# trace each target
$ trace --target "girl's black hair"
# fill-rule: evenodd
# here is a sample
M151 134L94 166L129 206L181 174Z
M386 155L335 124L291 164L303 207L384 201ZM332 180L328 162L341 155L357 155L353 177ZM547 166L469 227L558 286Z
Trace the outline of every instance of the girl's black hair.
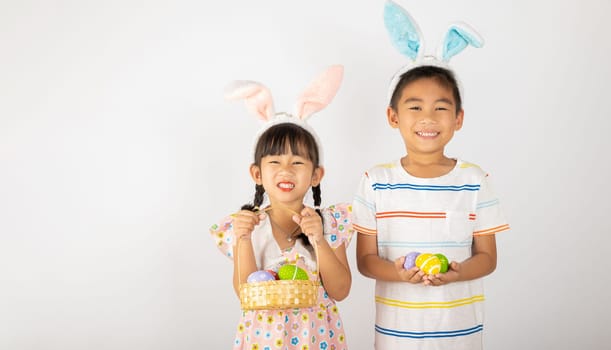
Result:
M293 123L281 123L268 128L259 138L255 147L254 160L253 164L260 167L262 158L266 156L275 155L281 155L290 150L292 154L303 157L311 161L315 169L319 167L320 155L316 141L312 134L303 128ZM256 211L263 204L265 190L262 185L256 185L253 203L244 204L240 209L247 210ZM318 208L321 203L321 191L320 184L311 188L317 213L322 217L322 213ZM297 236L303 241L306 246L310 244L305 234L301 233Z
M462 102L456 78L452 71L441 67L428 65L424 66L420 66L412 69L402 74L393 92L390 103L390 107L396 111L402 93L405 87L414 81L425 78L431 78L437 81L442 86L451 90L456 104L456 112L458 113L462 108Z

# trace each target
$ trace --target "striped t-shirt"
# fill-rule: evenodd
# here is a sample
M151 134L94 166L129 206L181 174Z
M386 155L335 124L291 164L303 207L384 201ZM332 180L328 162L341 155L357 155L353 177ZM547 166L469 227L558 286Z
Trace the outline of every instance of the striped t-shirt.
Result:
M375 166L363 176L353 203L354 227L360 234L376 235L379 256L392 261L413 251L424 253L442 253L451 261L461 262L470 257L473 236L495 234L509 229L500 208L498 199L490 188L487 174L476 165L458 160L454 169L447 174L436 178L417 178L406 172L398 159L393 163ZM375 343L377 349L481 349L484 311L483 306L484 297L482 279L452 283L442 286L427 286L402 282L376 281L375 298L376 306Z

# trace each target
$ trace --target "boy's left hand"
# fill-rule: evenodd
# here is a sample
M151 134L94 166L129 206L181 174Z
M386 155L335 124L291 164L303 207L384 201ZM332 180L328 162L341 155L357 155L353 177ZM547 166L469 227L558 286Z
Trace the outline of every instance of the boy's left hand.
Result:
M458 281L460 268L460 264L458 262L452 261L447 272L445 273L440 273L432 275L425 275L423 278L423 284L433 286L439 286Z
M298 224L300 225L302 231L308 238L311 244L318 243L323 239L323 229L322 220L319 214L312 208L306 206L300 213L301 216L293 215L292 219Z

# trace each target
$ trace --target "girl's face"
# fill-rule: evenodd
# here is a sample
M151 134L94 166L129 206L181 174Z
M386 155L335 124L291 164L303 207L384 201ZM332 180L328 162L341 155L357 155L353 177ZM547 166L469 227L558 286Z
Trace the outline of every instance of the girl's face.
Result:
M443 155L445 146L452 138L455 132L462 127L464 113L461 109L457 114L456 107L451 89L445 87L433 78L423 78L414 81L404 87L396 109L387 108L388 123L394 128L398 128L404 141L408 155Z
M287 148L287 152L281 155L270 155L262 157L260 166L254 165L251 166L251 175L257 184L263 185L272 205L276 202L282 203L285 206L290 206L301 207L305 195L311 186L315 186L319 184L324 173L323 168L319 167L315 169L313 163L303 156L295 155Z

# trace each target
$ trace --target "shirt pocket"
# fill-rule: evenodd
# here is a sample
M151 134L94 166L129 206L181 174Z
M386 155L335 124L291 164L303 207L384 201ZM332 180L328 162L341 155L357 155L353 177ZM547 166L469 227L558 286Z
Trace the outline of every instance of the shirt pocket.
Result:
M446 216L443 232L444 232L445 240L452 242L471 242L475 225L475 214L468 211L447 211Z

